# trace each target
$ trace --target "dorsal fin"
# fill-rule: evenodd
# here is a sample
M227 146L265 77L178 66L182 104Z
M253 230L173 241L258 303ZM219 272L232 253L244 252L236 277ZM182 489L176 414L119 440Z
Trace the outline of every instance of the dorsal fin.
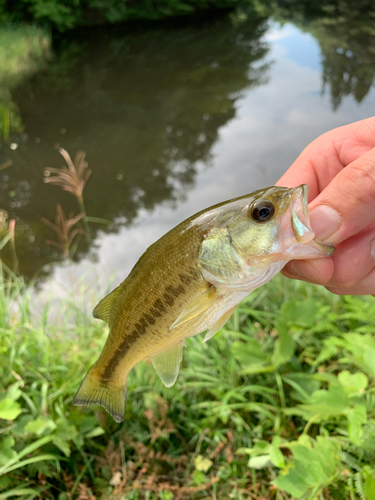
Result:
M119 291L120 286L119 286L101 300L96 306L93 311L93 316L104 321L108 324L109 320L109 315L111 307L113 303L116 299Z

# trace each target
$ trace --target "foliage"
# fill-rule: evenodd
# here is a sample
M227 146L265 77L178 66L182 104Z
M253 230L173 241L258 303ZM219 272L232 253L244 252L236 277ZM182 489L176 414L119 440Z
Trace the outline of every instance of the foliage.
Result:
M21 132L23 128L22 120L18 111L17 105L12 100L10 90L22 80L25 76L33 73L42 67L44 62L50 57L50 38L48 34L40 28L33 26L24 26L20 27L6 26L2 26L0 30L0 138L7 140L13 132ZM0 22L1 20L1 1L0 3Z
M92 25L121 22L133 19L147 19L154 20L172 16L190 14L207 10L232 8L237 5L238 0L108 0L21 0L16 3L0 4L0 20L15 22L26 20L49 26L61 31L87 25Z
M44 244L56 236L40 222L40 215L51 221L55 219L56 203L60 203L66 214L84 212L88 214L82 222L85 232L95 241L102 231L112 234L133 223L144 210L148 211L164 203L173 204L184 199L194 185L203 165L208 169L213 163L214 145L218 143L221 129L233 119L239 107L239 101L248 89L257 87L267 81L269 65L265 59L268 50L267 43L262 40L267 28L263 19L256 17L241 22L231 17L165 30L152 28L130 33L122 28L116 30L85 32L80 42L67 36L46 70L40 72L17 87L12 94L21 111L27 136L14 138L19 147L14 152L7 147L0 150L0 164L8 158L13 161L12 167L0 172L0 207L12 218L18 219L17 248L22 274L29 279L40 279L52 271L52 266L63 259L60 251ZM55 148L57 142L69 152L73 160L77 150L85 150L92 172L84 191L84 207L77 208L77 200L68 192L41 182L44 173L62 165L60 154ZM85 237L81 239L73 258L78 261L98 251ZM114 223L106 226L91 217L99 214ZM4 251L0 257L10 266L9 255Z
M302 2L298 0L254 0L258 11L265 15L271 16L282 23L291 22L304 31L311 33L320 45L322 65L322 91L328 90L331 96L332 104L334 109L338 108L344 96L353 95L357 102L362 102L372 87L375 77L375 54L374 43L375 31L374 27L375 11L373 0L361 0L354 2L346 0L328 0L309 2Z
M207 344L201 344L200 336L188 340L184 363L177 384L171 389L164 388L150 365L143 361L130 373L128 407L125 422L119 426L100 408L73 408L72 399L86 369L97 357L106 336L104 324L90 319L79 307L77 298L83 297L86 307L96 303L92 293L80 283L76 297L64 299L59 314L46 305L37 321L30 313L30 298L34 292L19 280L2 284L0 303L0 499L19 495L23 498L152 499L258 498L273 499L349 498L373 500L375 496L375 363L374 325L375 301L372 297L338 297L306 283L288 281L280 277L254 293L238 308L228 326Z

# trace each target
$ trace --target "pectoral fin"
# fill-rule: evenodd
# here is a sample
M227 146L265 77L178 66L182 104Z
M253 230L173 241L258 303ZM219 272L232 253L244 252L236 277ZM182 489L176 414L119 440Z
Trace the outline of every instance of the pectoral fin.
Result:
M210 339L222 328L229 319L232 314L233 313L236 306L232 308L216 321L207 332L203 340L203 343L207 342Z
M93 314L94 318L97 318L102 320L108 323L109 321L109 315L111 307L113 303L117 297L119 290L120 287L117 287L109 294L100 301L95 308L94 307Z
M169 329L171 330L175 328L192 319L203 312L207 309L214 304L219 297L217 293L215 287L211 286L210 288L200 295L191 301L178 317Z
M183 353L183 348L186 342L182 341L176 345L156 355L151 356L151 360L154 367L159 376L166 387L170 387L174 385L178 375Z

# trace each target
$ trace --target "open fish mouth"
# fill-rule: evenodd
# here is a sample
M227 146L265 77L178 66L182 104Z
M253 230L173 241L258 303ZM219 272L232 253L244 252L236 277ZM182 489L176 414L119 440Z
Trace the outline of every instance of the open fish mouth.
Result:
M298 258L311 258L332 255L335 249L333 245L321 243L318 238L316 238L311 226L308 208L308 193L309 187L305 184L304 184L292 189L290 206L291 226L294 236L298 243L305 246L306 252L305 256L301 256Z

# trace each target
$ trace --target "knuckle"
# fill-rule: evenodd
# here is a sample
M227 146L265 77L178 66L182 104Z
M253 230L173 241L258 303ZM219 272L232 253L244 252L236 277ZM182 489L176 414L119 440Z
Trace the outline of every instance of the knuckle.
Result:
M347 290L356 286L358 282L357 276L355 276L350 268L344 269L337 269L330 283L333 287L342 289Z
M355 199L356 202L360 203L364 203L370 200L375 201L375 162L368 160L363 160L363 165L360 167L353 165L349 167L347 172L348 190L351 197Z

